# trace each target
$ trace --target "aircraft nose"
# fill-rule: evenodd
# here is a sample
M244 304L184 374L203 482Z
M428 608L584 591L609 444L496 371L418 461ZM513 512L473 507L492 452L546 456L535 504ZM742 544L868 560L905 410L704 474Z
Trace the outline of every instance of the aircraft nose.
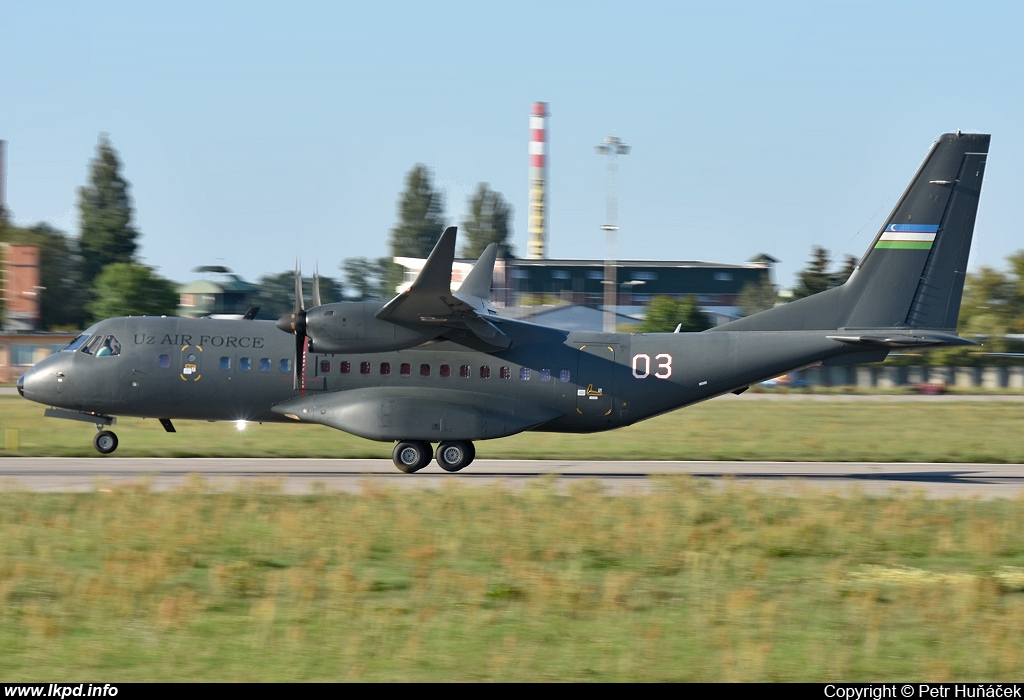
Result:
M61 370L62 366L54 362L49 357L30 368L18 379L17 386L18 391L21 396L35 402L53 404L57 401L59 392L57 388L57 383L63 381L64 374Z

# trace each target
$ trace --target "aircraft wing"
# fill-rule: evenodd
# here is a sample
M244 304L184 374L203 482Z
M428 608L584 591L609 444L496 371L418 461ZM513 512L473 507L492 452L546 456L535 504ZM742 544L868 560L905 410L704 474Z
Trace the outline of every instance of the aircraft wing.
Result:
M457 293L451 291L451 276L455 250L456 227L448 227L441 236L416 279L409 288L389 301L375 314L376 318L414 329L442 326L447 328L467 330L484 342L496 348L509 348L512 340L487 317L497 315L488 299L497 248L493 244L487 248Z

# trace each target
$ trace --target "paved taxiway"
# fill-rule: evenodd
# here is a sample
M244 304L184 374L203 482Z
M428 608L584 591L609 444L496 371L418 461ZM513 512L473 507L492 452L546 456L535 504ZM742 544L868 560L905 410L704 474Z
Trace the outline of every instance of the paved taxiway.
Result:
M583 479L596 479L611 492L647 491L659 475L689 475L711 479L720 484L731 480L795 494L808 488L825 492L883 494L899 491L935 498L1024 498L1024 465L976 464L732 462L619 461L597 462L554 460L478 460L464 472L449 475L433 464L414 476L399 473L389 460L103 458L0 458L0 488L53 492L85 492L125 483L142 483L156 490L178 488L200 475L209 489L222 490L259 482L272 482L286 493L308 493L315 490L358 492L368 483L386 487L441 488L454 482L467 487L500 483L516 489L539 477L551 476L559 486Z

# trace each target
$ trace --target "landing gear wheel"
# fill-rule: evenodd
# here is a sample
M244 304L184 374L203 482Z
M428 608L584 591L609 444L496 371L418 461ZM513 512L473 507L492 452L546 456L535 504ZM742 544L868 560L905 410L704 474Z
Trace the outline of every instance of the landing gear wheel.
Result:
M414 473L426 466L431 460L431 452L429 443L418 441L402 441L397 444L393 452L393 461L397 468L404 473Z
M471 442L463 441L441 442L437 449L435 457L437 462L442 469L449 472L455 472L459 471L470 464L475 456L475 448Z
M95 449L102 454L109 454L115 451L118 445L118 438L114 432L103 430L96 434L93 441Z

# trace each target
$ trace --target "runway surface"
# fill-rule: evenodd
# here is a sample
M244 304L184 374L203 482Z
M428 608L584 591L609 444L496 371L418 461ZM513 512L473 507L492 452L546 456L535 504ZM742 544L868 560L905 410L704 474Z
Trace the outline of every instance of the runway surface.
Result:
M798 494L809 489L826 492L871 494L918 493L930 498L1024 498L1024 465L875 463L718 462L515 460L479 460L459 474L448 474L433 464L413 476L400 473L389 460L89 458L0 458L0 488L48 492L86 492L128 483L144 484L155 490L179 488L200 476L210 490L223 490L269 481L286 493L309 493L316 490L358 492L370 484L387 487L436 489L455 484L471 487L499 484L520 489L532 480L547 476L561 487L583 479L597 479L610 493L645 492L656 486L657 476L686 474L724 484L733 480L766 489Z

